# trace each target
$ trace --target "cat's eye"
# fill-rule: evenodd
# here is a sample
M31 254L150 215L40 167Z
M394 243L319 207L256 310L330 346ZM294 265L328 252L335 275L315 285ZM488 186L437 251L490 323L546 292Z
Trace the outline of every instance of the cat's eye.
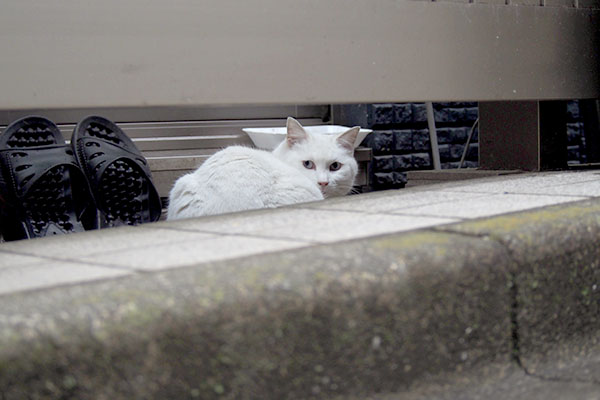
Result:
M304 160L303 162L303 166L308 169L314 169L315 167L314 163L310 160Z
M342 165L340 162L334 162L329 166L330 171L336 171L340 169Z

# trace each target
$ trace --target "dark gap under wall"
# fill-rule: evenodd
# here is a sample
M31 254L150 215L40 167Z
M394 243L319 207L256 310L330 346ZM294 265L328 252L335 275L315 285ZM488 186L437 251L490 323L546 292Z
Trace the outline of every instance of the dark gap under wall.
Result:
M374 130L366 139L362 144L373 149L373 159L370 167L372 190L379 190L404 187L406 183L406 171L433 169L425 103L386 103L384 104L362 104L333 106L333 123L349 126L358 125ZM478 106L476 102L449 102L445 103L433 103L442 169L457 168L464 150L468 135L478 116ZM567 122L566 126L567 144L567 157L569 165L588 163L584 118L580 109L580 101L575 100L567 102ZM478 168L478 143L476 128L462 168Z

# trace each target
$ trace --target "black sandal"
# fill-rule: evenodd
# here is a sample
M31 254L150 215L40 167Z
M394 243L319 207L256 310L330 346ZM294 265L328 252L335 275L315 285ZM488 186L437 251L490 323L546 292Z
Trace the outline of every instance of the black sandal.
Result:
M88 180L97 210L96 222L99 228L123 225L137 225L143 223L157 221L160 217L162 209L159 195L152 181L152 177L147 161L131 140L116 124L104 118L96 116L90 116L81 121L75 128L71 141L77 160Z
M90 217L94 209L86 180L73 155L72 149L66 145L62 134L54 123L42 117L31 116L12 122L0 136L0 231L4 240L16 240L77 232L93 228L93 222Z

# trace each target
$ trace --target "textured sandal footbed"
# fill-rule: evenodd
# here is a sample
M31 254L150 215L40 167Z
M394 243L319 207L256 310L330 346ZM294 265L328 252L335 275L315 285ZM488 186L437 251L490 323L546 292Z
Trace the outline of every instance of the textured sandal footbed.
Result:
M11 124L0 137L0 162L2 170L0 174L0 184L4 201L3 212L10 212L13 225L3 227L4 235L19 238L44 236L48 233L66 233L84 230L81 221L81 216L89 204L86 181L73 156L72 150L66 146L59 130L52 122L40 117L28 117ZM14 226L17 220L23 226ZM76 187L76 194L71 190ZM12 230L20 232L7 232Z
M86 175L91 187L99 213L99 222L101 226L132 225L159 220L161 209L160 198L152 182L151 173L145 159L130 139L113 123L100 117L88 117L76 127L73 135L72 143L76 150L76 156Z

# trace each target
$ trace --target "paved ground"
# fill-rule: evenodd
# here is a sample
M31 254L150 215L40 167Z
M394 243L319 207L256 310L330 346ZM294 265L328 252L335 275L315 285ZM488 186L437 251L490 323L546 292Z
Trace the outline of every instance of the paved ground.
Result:
M163 222L137 227L89 232L68 237L60 237L0 244L0 294L108 278L150 271L194 265L201 261L215 261L347 240L405 231L587 199L600 196L600 171L511 175L503 178L468 181L396 191L380 192L281 209L237 214L220 217L173 222Z
M598 247L600 219L600 170L512 175L367 194L285 208L90 232L80 234L0 244L0 369L10 364L16 373L0 383L3 394L23 394L21 385L32 388L30 398L100 397L179 395L184 392L193 397L253 398L281 360L306 358L307 362L280 367L278 381L293 380L279 396L330 398L347 391L368 394L370 385L377 386L377 399L456 398L536 398L565 392L535 388L563 387L576 398L599 398L600 376L597 330L600 319ZM182 356L176 344L188 341L204 351L195 355L202 360L219 352L215 368L197 372L212 377L195 387L189 385L189 368L170 370L183 376L180 381L168 373L171 353ZM278 355L246 354L258 364L235 358L246 350L279 346L257 334L278 325L273 337L286 331ZM120 374L94 372L103 379L98 382L71 365L97 366L103 362L122 367ZM323 349L322 337L342 337L353 332L341 349ZM133 373L126 383L115 383L135 361L147 364L148 371ZM117 343L129 343L133 350L126 358ZM243 371L261 366L249 376L235 372L239 362ZM364 354L353 344L366 342L370 353ZM33 347L48 357L32 356L26 350ZM189 321L214 327L208 333ZM262 338L250 343L240 333ZM156 375L153 362L159 363L163 375ZM165 336L177 340L161 347ZM375 327L372 331L358 330L357 325ZM302 336L318 343L308 347ZM102 396L92 388L107 390ZM357 381L357 387L341 382ZM44 351L47 339L53 346Z

